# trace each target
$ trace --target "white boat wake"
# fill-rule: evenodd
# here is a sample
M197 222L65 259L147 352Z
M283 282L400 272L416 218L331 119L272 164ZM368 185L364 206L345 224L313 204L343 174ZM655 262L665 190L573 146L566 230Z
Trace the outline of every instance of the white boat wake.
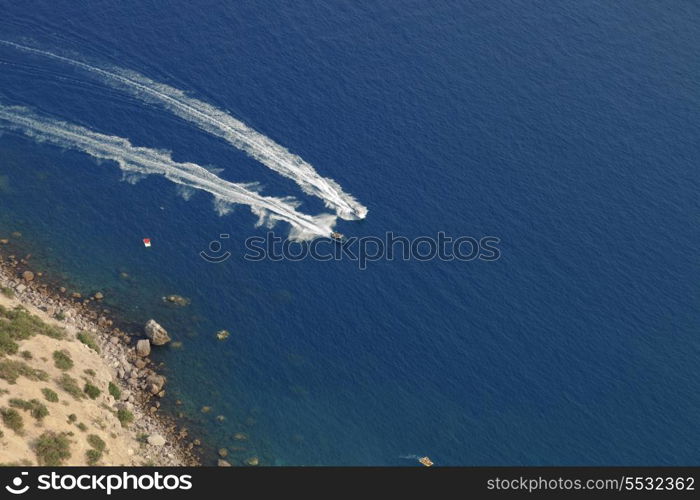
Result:
M177 116L196 125L201 129L223 139L274 171L295 181L305 193L318 197L341 218L348 220L362 219L366 217L368 210L351 195L344 192L339 184L334 180L320 176L310 164L264 135L249 127L226 112L207 103L189 96L179 89L155 81L135 72L119 68L102 68L48 51L38 49L8 41L0 40L1 44L63 62L87 71L113 87L125 90L145 102L158 104L163 106Z
M57 146L82 151L98 159L115 161L127 176L140 176L154 174L162 175L179 186L209 192L214 196L215 206L222 215L235 204L248 205L253 213L258 216L258 225L274 226L275 222L282 221L291 224L290 239L305 240L329 236L336 221L336 216L331 214L311 216L296 211L299 202L293 198L266 197L256 192L257 184L240 184L227 181L201 166L190 162L183 163L174 161L169 152L150 148L133 146L128 139L102 134L80 126L38 115L24 107L0 105L0 128L20 131L38 141L47 142Z

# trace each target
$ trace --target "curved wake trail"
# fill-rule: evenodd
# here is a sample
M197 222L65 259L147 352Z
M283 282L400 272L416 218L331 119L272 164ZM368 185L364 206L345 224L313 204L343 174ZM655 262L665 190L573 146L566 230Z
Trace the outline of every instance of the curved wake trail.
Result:
M169 153L150 148L133 146L127 139L98 133L84 127L37 115L24 107L0 105L0 127L20 131L38 141L44 141L58 146L82 151L98 159L115 161L126 175L141 175L158 174L183 187L209 192L214 196L217 209L222 213L226 213L234 203L248 205L253 213L259 217L258 224L271 227L278 221L284 221L292 226L289 238L303 240L329 236L337 218L330 214L310 216L297 211L298 202L292 198L265 197L256 192L254 184L236 184L223 179L201 166L191 162L182 163L174 161Z
M368 210L351 195L344 192L339 184L332 179L320 176L310 164L264 135L254 130L224 111L202 101L188 96L182 91L168 85L157 82L135 72L119 68L104 69L87 63L46 51L3 40L0 40L1 44L63 62L87 71L99 77L108 85L125 90L146 102L160 104L177 116L196 125L201 129L223 139L276 172L295 181L305 193L316 196L323 200L326 206L336 211L339 217L347 220L364 219Z

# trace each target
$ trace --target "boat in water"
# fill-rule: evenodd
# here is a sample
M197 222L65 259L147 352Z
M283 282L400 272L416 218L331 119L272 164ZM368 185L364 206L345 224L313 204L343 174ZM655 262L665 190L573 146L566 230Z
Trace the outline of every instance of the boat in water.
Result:
M336 231L330 233L330 237L335 240L340 241L343 239L344 235L338 232L334 232Z
M434 464L430 459L428 456L426 456L418 458L418 461L423 465L427 467L430 467L434 465Z

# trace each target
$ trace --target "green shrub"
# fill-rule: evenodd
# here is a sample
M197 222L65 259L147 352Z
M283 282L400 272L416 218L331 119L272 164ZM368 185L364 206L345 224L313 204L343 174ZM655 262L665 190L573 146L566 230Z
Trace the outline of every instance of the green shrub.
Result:
M33 356L31 352L29 351L25 350L20 352L21 357L26 360L30 360L33 359Z
M0 317L4 318L9 321L0 321L0 330L8 333L13 340L23 340L31 337L36 334L40 334L59 339L65 338L65 330L45 323L35 316L31 314L25 309L20 306L10 309L0 306Z
M74 365L73 361L70 356L68 352L64 350L59 351L54 351L53 354L54 363L56 367L64 371L71 369Z
M123 408L118 410L117 417L123 427L128 427L130 423L134 420L134 415L128 410Z
M50 413L48 409L45 405L41 404L40 406L35 406L35 407L32 411L32 416L38 420L41 420Z
M90 398L91 399L96 399L100 394L101 393L100 389L93 385L89 383L86 383L84 387L84 391Z
M75 414L70 414L68 417L68 421L71 423L75 423L73 422L77 421L77 415Z
M109 394L112 395L115 400L119 401L121 396L121 391L119 387L115 384L113 382L109 382L108 389Z
M82 431L83 432L87 431L87 425L82 422L81 422L77 424L78 429Z
M96 372L92 369L85 369L84 372L87 375L93 378L96 376Z
M106 447L106 443L98 436L94 434L90 434L87 438L88 444L94 449L100 452L104 451Z
M48 374L42 370L34 369L30 367L24 362L15 360L2 360L0 363L0 378L7 380L11 384L15 384L18 378L22 376L35 381L37 380L44 381L48 380Z
M54 314L54 318L60 321L64 321L66 318L66 316L64 312L63 311L59 311Z
M23 419L17 410L10 408L2 408L0 411L4 425L12 430L19 435L23 434Z
M70 449L70 443L68 437L64 434L58 434L53 432L47 431L40 436L35 443L35 451L39 465L48 466L58 466L71 456Z
M78 385L78 381L69 375L64 373L57 381L59 387L65 391L77 400L85 398Z
M47 401L52 402L58 402L59 400L58 395L56 392L49 388L42 388L41 391Z
M47 407L37 399L33 399L30 401L23 400L18 398L14 398L9 400L10 406L24 410L29 411L32 416L33 417L38 420L42 420L46 416L49 414Z
M99 451L95 449L90 449L86 451L86 461L88 465L92 465L93 466L97 464L102 457L102 452Z
M24 409L22 410L27 410L31 409L31 404L27 401L22 399L16 398L11 398L9 401L10 406L17 408Z
M95 338L90 333L86 332L80 332L77 336L78 340L90 348L100 354L100 350Z
M11 299L15 297L15 293L14 290L8 287L1 287L0 289L0 293L5 296Z
M8 332L4 331L0 331L0 355L9 355L16 354L19 349L19 345L13 340Z
M92 449L86 452L86 460L89 465L94 465L102 458L103 452L105 452L106 447L106 443L98 435L92 434L87 436L87 441Z

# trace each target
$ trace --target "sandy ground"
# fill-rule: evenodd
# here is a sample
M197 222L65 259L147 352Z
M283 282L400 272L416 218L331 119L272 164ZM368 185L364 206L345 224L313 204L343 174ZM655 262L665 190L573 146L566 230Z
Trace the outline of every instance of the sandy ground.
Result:
M149 462L148 447L137 442L133 431L122 427L115 414L118 404L108 392L108 383L115 380L112 370L98 354L76 339L76 327L61 323L51 318L44 312L32 306L23 304L26 309L47 323L65 328L68 337L64 340L57 340L40 334L20 342L20 351L30 351L33 359L25 360L19 353L5 358L23 361L32 367L47 371L51 379L45 382L32 381L20 376L16 384L10 384L5 380L0 379L0 389L6 390L0 398L0 407L9 408L8 399L19 398L26 400L37 399L47 406L50 413L39 422L26 411L18 410L23 418L25 432L21 436L0 423L4 435L0 440L0 463L10 463L27 461L37 465L37 459L33 445L38 436L47 431L71 433L71 458L66 461L66 465L86 465L86 453L90 448L86 438L93 433L106 442L106 451L99 465L139 465ZM64 372L78 380L81 389L87 380L103 392L94 400L87 398L77 400L60 388L56 382ZM58 350L65 350L74 362L74 366L65 372L54 365L53 353ZM47 386L59 395L59 402L48 402L40 390ZM0 305L10 308L19 305L19 301L0 294ZM79 422L85 424L87 430L81 431L78 426ZM68 417L72 413L78 418L70 423ZM85 371L94 370L95 376Z

